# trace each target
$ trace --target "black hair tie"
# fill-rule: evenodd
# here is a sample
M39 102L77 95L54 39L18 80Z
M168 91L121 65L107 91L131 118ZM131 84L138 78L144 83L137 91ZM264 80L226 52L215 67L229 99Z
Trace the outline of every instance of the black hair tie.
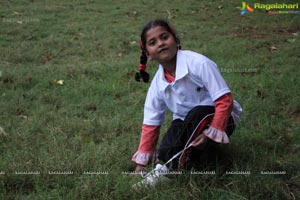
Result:
M143 81L144 82L146 83L149 82L149 78L150 78L149 74L145 71L138 71L140 72L136 72L135 75L135 80L139 82L140 82L141 78Z

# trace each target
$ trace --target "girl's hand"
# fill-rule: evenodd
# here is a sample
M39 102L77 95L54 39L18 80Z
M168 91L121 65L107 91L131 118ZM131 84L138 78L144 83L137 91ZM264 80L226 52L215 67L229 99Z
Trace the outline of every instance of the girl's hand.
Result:
M207 138L204 134L200 134L191 144L191 146L195 147L195 148L200 150L204 148L207 142Z
M138 174L142 171L144 171L142 170L146 167L145 166L137 164L136 169L135 167L135 172L129 175L129 177L132 177Z

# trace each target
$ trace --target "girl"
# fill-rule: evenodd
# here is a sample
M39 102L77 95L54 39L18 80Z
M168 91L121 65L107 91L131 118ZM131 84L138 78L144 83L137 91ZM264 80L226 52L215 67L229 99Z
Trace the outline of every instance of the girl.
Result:
M180 41L171 25L167 21L161 20L155 20L149 22L142 30L140 41L141 53L139 71L135 77L138 82L142 78L144 82L148 82L149 76L145 70L147 59L156 60L159 64L159 68L154 77L148 90L144 108L144 117L140 142L137 152L132 156L132 161L136 163L136 172L140 172L151 160L156 162L161 161L165 162L178 152L183 149L191 134L200 120L208 114L214 113L214 116L208 128L197 138L193 141L192 146L199 148L203 147L209 140L218 143L229 144L228 136L231 135L241 116L242 110L239 104L233 100L230 90L220 73L215 63L208 58L198 53L181 49ZM165 112L167 108L173 113L173 120L157 151L156 150L160 129L164 119ZM175 169L178 164L178 159L172 162L171 167Z

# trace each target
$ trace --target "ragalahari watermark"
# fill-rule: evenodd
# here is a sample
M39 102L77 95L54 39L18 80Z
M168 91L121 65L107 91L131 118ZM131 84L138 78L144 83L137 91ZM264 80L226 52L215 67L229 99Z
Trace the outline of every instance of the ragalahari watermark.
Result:
M300 5L300 3L277 3L279 2L273 3L253 3L251 6L250 4L243 1L240 10L241 10L240 15L245 15L249 13L253 13L256 10L262 10L266 12L266 13L270 15L277 14L300 14L300 9L299 11Z

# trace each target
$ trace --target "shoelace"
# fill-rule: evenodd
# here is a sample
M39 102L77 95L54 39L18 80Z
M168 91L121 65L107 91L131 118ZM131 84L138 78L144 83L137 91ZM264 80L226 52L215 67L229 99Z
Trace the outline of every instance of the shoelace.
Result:
M142 171L141 174L141 176L144 178L146 178L150 176L154 176L152 175L156 176L155 171L159 171L163 168L167 166L166 165L173 161L174 159L180 155L187 149L193 145L191 144L190 144L182 150L176 154L169 160L163 165L160 165L162 166L158 169L156 169L156 168L151 171L145 175L144 176Z

